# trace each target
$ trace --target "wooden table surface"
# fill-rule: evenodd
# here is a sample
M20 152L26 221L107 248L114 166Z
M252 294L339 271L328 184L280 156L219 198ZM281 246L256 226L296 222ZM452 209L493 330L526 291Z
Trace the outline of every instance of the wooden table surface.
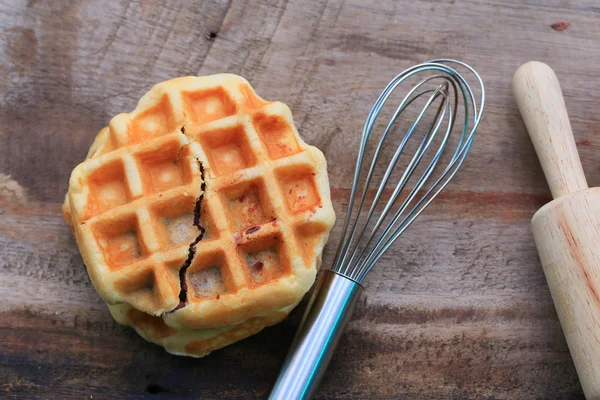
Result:
M71 169L83 159L94 136L117 113L132 110L139 99L154 83L177 76L232 72L246 77L264 98L280 100L290 105L301 136L326 152L336 212L342 217L355 155L358 138L368 110L385 84L400 70L435 57L451 57L467 61L481 73L487 87L487 108L468 162L444 194L401 239L368 278L367 289L322 384L318 398L428 398L493 399L582 398L582 392L557 318L534 246L529 223L532 214L551 197L511 93L511 76L519 65L533 58L551 64L561 81L580 153L590 186L600 186L600 164L596 159L600 146L600 80L596 80L600 58L600 10L595 1L383 0L370 2L356 0L196 2L2 0L0 10L0 398L264 398L277 373L300 316L299 309L279 325L199 360L173 356L115 323L91 286L73 239L60 213ZM339 234L339 219L323 259L330 264ZM550 28L557 20L571 23L564 32Z

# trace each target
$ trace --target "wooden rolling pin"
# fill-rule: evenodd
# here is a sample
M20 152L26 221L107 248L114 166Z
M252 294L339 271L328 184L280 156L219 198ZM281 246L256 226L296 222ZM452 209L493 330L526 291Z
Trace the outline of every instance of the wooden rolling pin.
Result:
M600 399L600 188L588 188L575 143L562 94L556 75L550 67L540 62L528 62L518 69L513 78L513 92L541 164L554 199L543 207L533 216L532 227L535 240L544 271L559 318L585 394L587 399Z

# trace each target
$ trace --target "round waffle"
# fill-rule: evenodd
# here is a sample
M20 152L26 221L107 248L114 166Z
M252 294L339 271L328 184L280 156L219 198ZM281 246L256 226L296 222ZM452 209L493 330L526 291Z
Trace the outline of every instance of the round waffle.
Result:
M267 325L300 300L312 284L321 261L322 251L335 218L330 198L325 158L319 150L306 144L298 135L289 108L282 103L265 101L257 96L246 80L235 75L221 74L212 76L179 78L157 84L142 98L133 112L116 116L97 136L85 161L74 169L63 209L65 217L73 231L92 282L100 295L108 304L126 307L160 318L166 326L177 331L226 329L253 321L252 326Z

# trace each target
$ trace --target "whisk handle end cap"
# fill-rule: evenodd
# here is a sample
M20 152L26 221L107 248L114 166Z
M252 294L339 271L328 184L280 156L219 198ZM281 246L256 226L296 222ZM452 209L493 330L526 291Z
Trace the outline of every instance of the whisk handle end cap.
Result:
M515 73L513 79L513 90L515 98L543 169L551 191L554 199L588 188L577 150L560 85L554 71L546 64L535 61L524 63Z
M311 399L315 394L319 384L330 361L345 326L350 318L362 291L362 287L350 279L326 269L321 275L317 281L315 290L311 298L282 368L269 397L270 400L284 400Z

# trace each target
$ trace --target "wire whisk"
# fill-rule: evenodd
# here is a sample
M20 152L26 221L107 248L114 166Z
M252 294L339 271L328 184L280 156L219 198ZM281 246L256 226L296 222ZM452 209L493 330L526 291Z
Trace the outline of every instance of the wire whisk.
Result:
M462 165L471 147L476 130L479 124L484 105L485 91L481 77L469 66L459 61L444 59L438 59L411 68L401 73L388 84L369 113L362 134L349 202L349 208L344 222L341 239L332 270L361 284L368 273L383 254L446 186ZM397 119L404 110L419 98L429 96L414 122L406 132L396 150L378 186L364 223L360 224L359 219L367 198L368 190L383 148ZM370 164L365 182L361 185L360 178L365 162L366 151L372 137L374 128L381 111L392 94L404 80L424 71L436 71L440 73L421 80L402 99L380 138ZM429 128L419 144L373 227L369 230L369 225L380 204L393 172L405 150L410 139L418 133L417 129L430 109L435 107L437 99L441 99ZM447 166L436 180L431 175L438 166L456 122L461 103L464 108L464 120L458 144ZM396 202L406 188L409 181L427 154L435 152L421 176L397 209L392 211ZM480 90L480 102L476 101L474 92L463 76L450 66L443 63L462 65L476 77ZM425 84L441 81L435 88L425 88ZM354 210L355 199L362 191L357 210ZM441 139L437 148L433 142L439 135Z
M475 70L465 63L449 59L438 59L410 68L396 76L384 89L368 115L361 137L346 217L342 229L342 234L333 265L321 274L278 378L269 399L308 399L314 395L344 328L349 320L362 290L362 284L370 270L390 247L448 184L463 164L470 149L484 109L485 91L482 80ZM399 103L377 141L377 121L384 107L403 82L424 72L433 72L411 88ZM397 147L389 144L396 132L402 116L410 105L417 111L415 120L408 126ZM457 68L467 70L477 83L479 94L478 101L474 90ZM396 148L381 177L377 178L386 150ZM400 159L408 163L398 179L394 173L401 164ZM369 162L372 142L377 142ZM408 150L416 143L416 151ZM419 109L418 102L425 102ZM376 187L375 194L369 187Z

